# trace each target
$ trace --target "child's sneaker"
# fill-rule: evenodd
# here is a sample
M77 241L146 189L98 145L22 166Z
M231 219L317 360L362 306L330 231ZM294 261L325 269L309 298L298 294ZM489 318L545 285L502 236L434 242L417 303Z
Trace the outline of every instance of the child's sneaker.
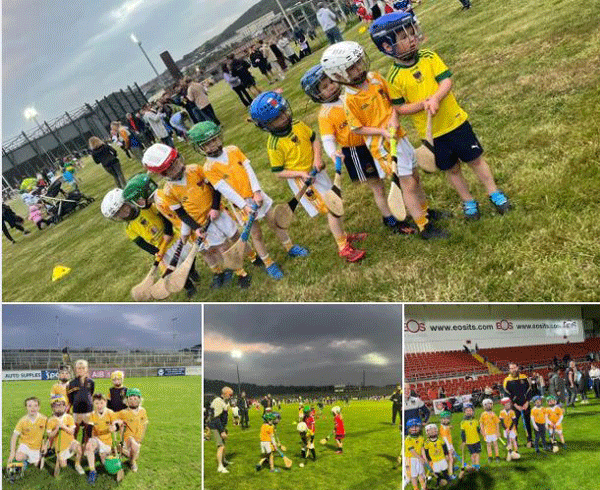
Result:
M137 472L138 470L138 466L136 462L132 462L131 465L131 471L133 472Z
M465 219L474 221L479 220L481 216L479 209L479 204L474 199L470 201L463 201L462 206L463 204L463 210Z
M441 210L437 210L435 209L429 208L427 214L427 216L428 220L433 221L438 221L443 219L447 219L452 217L452 213Z
M195 295L197 293L197 289L194 284L190 281L188 286L187 284L185 288L186 293L186 297L189 299L192 299Z
M256 471L260 471L262 469L262 465L258 463L255 466Z
M494 206L498 212L498 213L502 215L509 211L511 207L510 203L507 198L502 191L498 190L488 196L491 202Z
M80 464L75 464L74 467L76 471L79 475L85 475L85 471L84 470Z
M219 466L217 470L220 473L229 473L229 471L223 466Z
M339 250L338 255L346 259L347 261L353 263L359 261L366 256L366 251L359 249L353 248L351 244L347 242L343 249Z
M95 483L97 476L97 472L95 471L90 471L88 475L87 481L88 483L93 485Z
M262 267L264 264L263 260L257 255L255 259L251 261L252 265L256 266L257 267Z
M360 233L351 233L346 235L346 238L349 243L353 243L358 241L362 241L366 239L368 235L369 234L362 232L358 232Z
M335 453L338 454L343 454L343 451L338 449Z
M277 468L274 468L269 471L272 473L276 473L281 471Z
M432 222L428 222L423 230L419 234L421 238L425 240L443 238L449 238L450 236L449 232L436 227Z
M305 257L309 255L309 251L306 249L296 244L292 246L288 252L289 257Z
M247 289L250 287L251 283L251 275L247 274L243 276L238 276L238 286L242 289Z
M510 461L509 462L512 460L512 456L510 451L507 455L506 460L506 461Z
M497 456L495 459L496 463L499 463L500 461L500 457Z
M267 274L272 278L276 280L279 280L283 278L284 274L276 263L274 263L267 267L266 270Z
M230 282L232 278L232 274L233 274L231 270L226 270L226 271L219 273L214 274L213 277L210 288L213 289L217 289L221 288L225 285Z
M381 218L385 227L389 228L393 233L398 234L404 234L408 235L416 233L416 230L407 220L399 221L391 215L390 216Z

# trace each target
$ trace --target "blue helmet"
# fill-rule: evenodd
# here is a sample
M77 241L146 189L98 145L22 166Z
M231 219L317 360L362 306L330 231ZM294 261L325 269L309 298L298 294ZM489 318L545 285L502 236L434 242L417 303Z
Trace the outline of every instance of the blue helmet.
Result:
M409 419L406 423L406 427L410 433L414 434L418 434L421 430L422 425L422 421L418 418L411 418L413 419Z
M463 410L466 410L468 408L474 409L474 407L472 403L468 402L467 402L463 404Z
M332 102L338 99L341 92L341 86L335 82L338 88L335 94L327 98L322 97L319 88L319 84L323 79L328 78L323 69L321 64L318 64L309 69L303 76L300 83L303 90L313 101L319 103Z
M288 134L291 129L292 123L292 110L287 100L282 95L272 91L268 91L260 94L255 98L249 108L250 116L257 126L261 129L272 133L279 136L284 136ZM274 128L269 124L282 113L289 114L288 122L284 128Z
M531 397L531 402L535 403L536 401L544 399L540 396L538 395Z
M405 12L395 12L382 16L373 22L369 30L372 40L379 50L384 54L391 57L401 59L413 56L418 48L410 49L404 52L398 52L396 48L396 33L401 30L410 35L407 29L412 27L414 34L420 41L422 37L419 25L412 14ZM387 49L384 45L387 45Z

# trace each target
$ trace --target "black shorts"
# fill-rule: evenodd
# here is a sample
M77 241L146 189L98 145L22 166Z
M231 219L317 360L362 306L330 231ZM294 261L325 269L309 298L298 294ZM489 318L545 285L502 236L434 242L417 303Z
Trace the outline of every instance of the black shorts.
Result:
M472 128L469 122L466 120L463 124L450 132L434 139L435 159L436 166L442 171L450 169L460 161L465 162L470 162L480 157L483 153L483 149Z
M353 182L359 181L363 182L370 178L380 178L372 156L366 145L360 145L362 146L350 147L343 147L342 151L344 158L344 163L350 177Z
M478 442L473 444L468 444L466 445L468 450L470 454L479 453L481 453L481 444L482 443Z

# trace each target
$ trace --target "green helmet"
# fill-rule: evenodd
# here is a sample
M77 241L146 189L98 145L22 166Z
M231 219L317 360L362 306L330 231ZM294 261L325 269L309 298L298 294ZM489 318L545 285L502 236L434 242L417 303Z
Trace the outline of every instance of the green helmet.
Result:
M305 405L303 409L303 412L306 413L311 411L310 405Z
M106 471L110 474L115 474L122 469L122 463L120 458L116 456L109 456L105 458L104 464Z
M556 396L552 395L550 395L545 398L548 400L553 399L551 400L557 401L557 400Z
M137 388L128 388L126 393L126 397L135 396L141 397L141 391Z
M451 418L451 412L445 410L441 412L440 415L441 418Z
M138 173L129 179L126 186L123 191L123 199L135 203L138 199L149 199L151 195L155 192L158 187L155 181L146 173Z
M273 421L277 418L275 414L271 412L265 412L263 415L263 420L266 422Z
M188 131L188 135L192 142L198 145L201 145L213 139L221 134L221 128L212 121L203 121L196 124Z

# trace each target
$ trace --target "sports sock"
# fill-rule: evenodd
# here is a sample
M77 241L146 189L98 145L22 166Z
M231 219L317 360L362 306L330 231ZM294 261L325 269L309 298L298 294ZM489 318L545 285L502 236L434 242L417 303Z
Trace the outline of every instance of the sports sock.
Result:
M246 271L242 268L234 271L235 275L241 277L245 277L247 275Z
M427 214L429 208L428 201L426 200L422 203L421 204L421 208L424 213Z
M274 262L269 256L269 254L264 255L266 256L262 256L260 257L265 267L266 268L270 267Z
M415 223L416 223L419 229L419 231L423 231L429 221L427 217L427 214L423 214L422 216L416 219L415 218Z
M334 237L337 244L339 250L341 250L345 247L347 242L347 237L345 233L344 235L343 235L339 237Z
M287 253L293 247L293 243L292 243L291 239L286 240L288 241L282 242L282 243Z
M246 256L248 257L251 262L254 262L257 258L258 255L257 254L253 249L250 249Z

